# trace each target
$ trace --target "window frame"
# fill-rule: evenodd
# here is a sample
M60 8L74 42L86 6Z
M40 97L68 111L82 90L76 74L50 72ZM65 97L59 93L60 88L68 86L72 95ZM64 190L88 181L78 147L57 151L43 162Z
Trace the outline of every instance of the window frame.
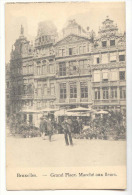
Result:
M110 95L111 99L117 99L117 87L111 87L111 93L110 91L111 95L111 97Z
M67 94L66 83L60 83L60 99L66 99L67 98Z
M88 98L88 86L86 82L80 82L80 94L81 98ZM82 87L82 85L83 85L83 86Z
M110 40L110 46L112 47L112 46L115 46L115 39L112 40ZM113 42L114 41L114 42ZM114 43L114 44L113 44Z
M70 84L70 98L72 99L73 98L77 98L77 83L75 82L71 83Z
M124 62L125 60L125 55L124 54L122 55L123 54L119 55L119 62Z
M94 90L95 100L100 100L100 94L101 96L100 88L98 88Z
M65 62L61 62L60 64L59 62L59 76L66 76L66 63Z
M121 81L125 81L126 80L125 75L125 71L119 71L119 80ZM123 73L124 73L124 75L120 75ZM122 78L121 79L121 77L122 77ZM123 77L124 77L124 78L123 79Z
M124 87L120 87L120 99L126 99L126 89Z
M107 47L107 41L102 41L102 46L103 48ZM105 46L104 44L105 42Z
M103 87L105 88L102 88L103 94L103 98L104 100L108 100L109 98L109 89L107 87Z

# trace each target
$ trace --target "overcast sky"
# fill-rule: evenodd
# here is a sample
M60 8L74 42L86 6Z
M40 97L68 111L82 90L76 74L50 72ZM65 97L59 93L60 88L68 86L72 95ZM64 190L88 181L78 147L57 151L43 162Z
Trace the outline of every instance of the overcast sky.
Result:
M19 37L20 33L20 29L21 23L24 27L24 33L27 38L28 36L28 39L33 40L36 35L37 35L38 23L47 20L52 20L56 26L58 30L59 33L66 23L68 19L76 19L77 22L85 28L89 26L91 31L93 29L97 34L99 27L100 26L101 26L103 21L105 20L107 16L115 22L118 26L120 32L124 32L125 30L125 8L124 3L114 2L106 3L92 3L86 2L84 3L26 3L24 4L20 3L14 4L10 4L6 5L6 58L6 62L9 62L10 58L10 56L11 48L17 38Z

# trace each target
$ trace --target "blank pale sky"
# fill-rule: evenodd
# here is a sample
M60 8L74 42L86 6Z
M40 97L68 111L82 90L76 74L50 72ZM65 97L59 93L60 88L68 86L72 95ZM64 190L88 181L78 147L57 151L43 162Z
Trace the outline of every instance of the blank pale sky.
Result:
M63 28L66 23L68 19L72 19L75 18L77 22L85 28L89 26L91 31L93 29L96 33L97 34L99 28L102 24L102 23L108 15L110 19L112 19L118 25L119 31L124 32L125 30L125 4L122 2L112 2L106 3L108 2L99 3L89 2L81 3L78 2L74 3L22 3L10 4L6 4L6 14L5 12L6 18L6 62L9 62L10 58L10 56L11 48L15 41L19 36L20 32L20 29L21 23L24 27L24 33L30 40L34 40L34 38L37 34L38 23L42 21L48 20L52 20L56 26L59 32Z

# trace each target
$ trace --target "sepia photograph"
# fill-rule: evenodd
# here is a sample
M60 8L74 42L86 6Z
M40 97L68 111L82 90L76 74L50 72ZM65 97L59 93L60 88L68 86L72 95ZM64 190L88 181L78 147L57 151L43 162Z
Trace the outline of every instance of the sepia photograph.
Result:
M125 16L125 2L73 2L66 3L7 3L5 6L5 44L6 62L5 66L6 78L6 152L7 186L7 190L36 189L126 189L126 39ZM42 180L38 186L32 184L40 180ZM50 183L44 184L43 179ZM52 183L56 177L56 183Z

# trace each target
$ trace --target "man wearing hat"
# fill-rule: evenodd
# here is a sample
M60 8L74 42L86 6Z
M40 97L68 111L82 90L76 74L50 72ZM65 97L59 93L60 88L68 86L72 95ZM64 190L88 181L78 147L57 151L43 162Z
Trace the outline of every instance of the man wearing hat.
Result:
M44 141L45 137L45 134L47 130L47 122L46 117L43 116L40 118L41 122L40 120L40 125L39 129L40 127L41 136Z
M68 147L70 141L70 145L73 145L71 133L72 133L72 122L70 118L69 120L67 116L65 116L64 121L63 120L62 125L64 133L65 142ZM68 142L68 138L69 136L69 140Z

